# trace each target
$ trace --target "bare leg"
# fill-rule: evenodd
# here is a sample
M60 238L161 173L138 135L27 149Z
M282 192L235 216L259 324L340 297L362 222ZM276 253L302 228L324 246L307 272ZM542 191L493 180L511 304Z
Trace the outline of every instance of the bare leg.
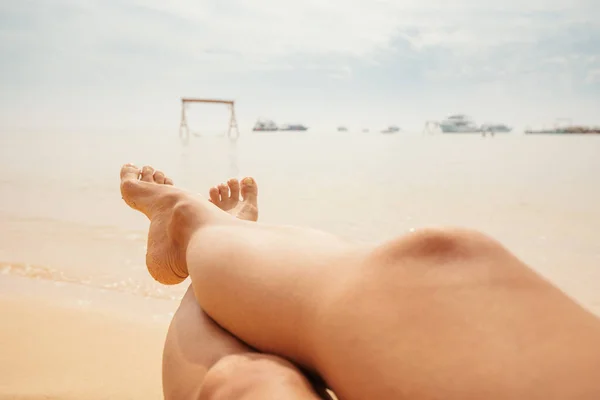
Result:
M330 399L321 382L311 382L315 390L308 388L304 384L307 380L297 368L282 360L276 362L274 357L255 353L252 349L219 326L201 309L190 286L173 318L166 338L163 356L163 392L166 400L179 400L205 398L215 399L233 388L236 390L236 398L256 398L252 396L268 394L265 398L317 398ZM257 195L257 187L253 179L245 178L241 184L235 179L231 179L226 183L210 189L209 195L212 203L237 218L250 221L256 221L258 216ZM239 374L249 374L253 379L248 378ZM153 176L161 176L160 172L155 172ZM240 201L240 189L244 201ZM260 362L262 357L266 358L266 362ZM256 380L257 375L263 379Z
M190 286L171 322L165 343L163 355L163 392L166 400L185 399L197 399L207 371L223 357L233 354L240 354L252 351L249 347L219 326L207 315L203 312L195 299L193 290Z
M163 387L165 399L197 399L205 376L208 370L221 359L229 355L253 352L250 348L216 324L213 320L204 313L195 298L191 285L182 300L180 306L176 312L170 325L165 344L163 355ZM238 218L256 221L258 214L256 194L256 184L251 187L252 196L246 196L244 201L240 202L240 185L237 180L231 179L226 183L210 189L209 194L212 203L223 210ZM246 184L244 192L249 192Z
M207 315L203 312L195 298L191 285L169 327L163 357L163 391L166 400L227 399L297 399L332 399L322 384L307 377L299 369L288 362L277 357L258 353L220 327ZM233 389L237 395L226 397Z
M600 368L600 322L594 317L519 261L496 242L478 233L461 231L423 231L374 247L351 245L329 235L309 230L269 226L237 220L180 190L137 181L139 171L133 166L123 167L121 193L128 204L146 214L151 220L147 263L152 276L166 283L175 283L190 273L197 299L208 314L229 331L257 349L281 355L318 371L342 398L481 399L598 398L600 386L594 372Z

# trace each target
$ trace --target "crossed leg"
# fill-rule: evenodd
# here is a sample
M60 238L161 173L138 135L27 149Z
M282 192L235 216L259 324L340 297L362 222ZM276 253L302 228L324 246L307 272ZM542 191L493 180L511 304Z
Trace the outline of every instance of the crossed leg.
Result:
M298 399L330 399L322 386L310 381L291 363L273 356L259 354L219 326L203 312L195 298L191 285L185 294L169 328L163 354L163 387L165 400L208 399L266 399L275 398ZM237 218L249 221L256 221L258 217L257 196L257 186L251 178L246 178L241 183L234 179L209 190L210 201L222 210L226 211ZM155 171L152 176L153 180L168 184L173 184L161 171ZM240 191L243 199L240 202Z
M231 399L250 400L277 399L304 400L332 399L322 386L310 381L297 367L285 360L274 356L257 353L219 326L202 311L195 298L192 287L190 285L170 325L163 354L163 392L166 400L227 400Z
M311 230L251 223L235 219L208 202L178 189L154 184L145 178L153 170L137 168L128 164L121 170L121 191L126 202L151 218L147 258L148 271L160 282L175 284L190 274L196 299L211 317L230 332L261 351L279 355L319 372L338 395L347 400L373 398L452 399L599 398L600 388L595 372L600 368L600 321L551 285L495 241L477 232L457 230L428 230L401 237L378 246L360 246L343 241L334 236Z

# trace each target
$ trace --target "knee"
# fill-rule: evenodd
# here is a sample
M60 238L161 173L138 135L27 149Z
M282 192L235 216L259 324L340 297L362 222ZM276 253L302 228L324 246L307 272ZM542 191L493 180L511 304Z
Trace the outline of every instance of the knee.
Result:
M242 398L246 395L266 385L288 384L297 384L300 379L300 373L290 364L286 361L276 357L253 353L246 353L227 356L219 360L214 366L210 368L205 376L200 393L199 400L217 400Z
M506 254L506 250L496 241L483 233L474 230L443 228L431 228L418 230L386 244L379 249L380 253L387 259L395 261L403 259L428 259L443 262L457 260L465 260L502 254Z
M240 398L247 389L248 384L248 377L244 375L243 370L248 368L248 360L246 355L230 355L221 359L208 370L204 378L200 392L199 400L215 400L231 398Z

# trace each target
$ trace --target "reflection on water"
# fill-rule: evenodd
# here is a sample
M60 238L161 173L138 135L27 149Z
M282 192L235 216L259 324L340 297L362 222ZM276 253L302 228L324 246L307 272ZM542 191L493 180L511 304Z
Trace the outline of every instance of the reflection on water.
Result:
M228 139L229 143L228 156L229 160L228 171L228 175L234 177L240 176L239 163L238 157L237 146L238 137L232 137Z

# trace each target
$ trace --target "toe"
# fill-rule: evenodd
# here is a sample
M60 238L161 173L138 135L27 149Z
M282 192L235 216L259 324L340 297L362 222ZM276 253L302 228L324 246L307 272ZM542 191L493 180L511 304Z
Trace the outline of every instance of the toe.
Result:
M137 200L140 194L140 190L143 190L138 179L141 172L139 168L132 164L126 164L121 169L120 175L121 177L120 189L123 200L131 207L141 211L141 207L138 207Z
M122 166L120 173L120 177L122 181L131 180L137 180L139 176L140 172L139 168L133 164L126 164Z
M224 201L229 199L229 189L227 185L225 184L221 184L218 186L220 197L221 197L221 201Z
M239 201L240 187L239 181L236 179L230 179L228 182L229 189L230 195L230 199L235 201Z
M165 177L165 181L164 184L167 185L172 185L174 184L172 179L168 177Z
M154 169L150 166L144 166L142 170L141 180L147 182L153 182Z
M155 171L153 176L154 182L158 183L159 184L164 184L165 182L165 176L163 172L158 170L156 171Z
M256 205L257 200L258 188L256 183L254 179L250 177L247 177L242 180L241 185L241 194L245 202L249 202Z
M216 205L219 205L220 203L219 190L217 187L212 187L211 189L210 187L209 193L210 201Z

